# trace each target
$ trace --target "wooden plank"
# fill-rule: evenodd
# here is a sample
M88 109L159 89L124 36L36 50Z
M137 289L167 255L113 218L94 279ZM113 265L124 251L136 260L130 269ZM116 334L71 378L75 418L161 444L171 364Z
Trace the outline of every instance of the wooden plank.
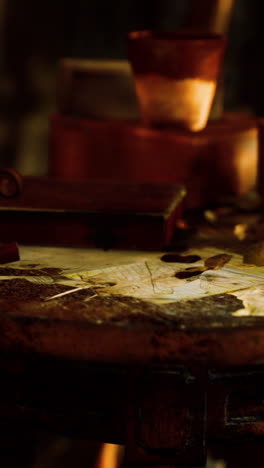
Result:
M176 185L164 185L111 183L64 180L41 177L29 177L24 180L22 192L19 196L11 199L2 198L0 207L2 224L1 237L3 241L13 239L26 244L69 245L98 246L103 248L118 247L143 248L162 248L170 243L175 229L175 221L180 212L182 200L185 194L184 187Z

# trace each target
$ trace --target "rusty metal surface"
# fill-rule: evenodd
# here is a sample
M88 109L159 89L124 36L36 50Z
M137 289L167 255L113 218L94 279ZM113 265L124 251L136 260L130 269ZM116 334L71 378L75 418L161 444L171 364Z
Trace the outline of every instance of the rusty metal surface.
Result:
M145 465L196 466L204 463L208 442L223 441L228 444L235 439L245 442L262 437L264 432L263 394L264 371L263 352L264 334L263 317L235 317L231 314L241 307L241 301L231 294L219 294L198 299L162 304L147 302L135 297L98 295L91 301L85 302L87 290L46 302L47 297L68 290L71 286L56 283L46 284L30 282L31 278L42 278L43 272L60 278L64 272L55 266L48 268L29 263L21 272L29 278L20 277L20 268L1 267L0 274L14 279L0 281L0 419L10 423L56 431L65 434L113 443L126 444L125 462Z
M195 300L170 304L154 304L134 298L124 297L96 297L90 302L83 302L83 292L70 296L49 302L43 302L42 297L67 289L68 286L32 284L20 278L2 282L0 302L0 346L1 350L33 352L103 362L133 363L138 362L206 362L217 365L254 364L264 362L264 321L262 317L234 317L230 314L241 306L241 301L231 295L222 294Z
M86 360L99 363L144 364L181 362L185 365L198 364L221 367L232 365L254 365L264 363L264 316L253 316L233 317L233 313L242 307L242 301L231 294L217 294L197 299L164 303L156 303L138 298L111 294L111 284L105 286L105 295L99 294L90 301L85 301L87 290L45 302L46 298L71 288L71 286L56 283L44 284L29 281L31 277L36 280L44 275L61 279L64 273L61 265L71 266L72 258L79 269L89 266L92 270L118 262L122 266L145 258L143 253L107 252L96 250L21 247L21 255L22 261L0 268L0 276L11 279L0 281L0 350L11 352L26 352L66 358ZM153 259L162 257L157 253L149 254Z
M62 279L66 271L60 266L66 251L47 249L48 261L42 265L40 250L36 248L31 258L22 247L22 263L0 267L0 290L0 420L23 427L37 427L70 435L126 445L125 463L149 466L198 466L205 462L207 445L219 441L225 445L242 442L260 441L264 433L263 395L264 391L264 318L260 316L232 316L244 303L233 294L222 293L196 299L164 303L157 303L134 297L110 293L114 286L106 282L103 295L99 294L86 302L87 289L47 301L48 297L67 291L71 286L56 282L42 284L41 279L46 275L50 278ZM100 265L104 268L116 262L114 253L104 254L96 250L93 260L91 251L73 251L66 260L68 267L72 256L79 257L78 268L89 267L93 271ZM223 254L219 257L203 257L203 264L197 267L203 272L209 265L212 270L222 268ZM124 254L118 256L121 265L139 261L136 253L131 258ZM57 256L57 260L50 263L50 258ZM188 270L189 265L180 268Z

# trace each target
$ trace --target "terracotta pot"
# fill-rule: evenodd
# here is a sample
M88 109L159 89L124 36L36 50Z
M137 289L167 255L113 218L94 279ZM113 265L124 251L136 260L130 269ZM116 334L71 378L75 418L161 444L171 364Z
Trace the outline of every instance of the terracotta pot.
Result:
M189 167L197 151L196 136L181 130L174 131L153 129L126 122L108 121L98 121L76 118L60 114L55 114L51 117L50 134L50 151L49 172L51 176L67 178L84 179L97 179L122 180L142 183L149 181L156 183L166 183L170 180L175 183L184 181Z
M181 129L156 129L130 123L113 121L97 121L75 118L55 113L51 120L50 137L50 175L64 178L87 179L97 179L145 183L177 183L184 184L187 188L186 207L193 208L204 206L224 196L241 195L253 189L256 183L257 163L257 127L255 119L242 113L225 114L221 120L209 123L206 129L198 133L191 133Z
M196 139L195 145L197 149L188 172L187 178L185 182L188 191L187 204L187 208L197 208L208 205L221 200L226 197L231 197L243 195L253 190L256 186L257 170L258 148L258 135L256 122L255 118L244 113L232 113L225 113L221 119L217 121L211 121L205 130L195 135Z
M178 126L193 131L199 131L206 127L216 89L217 82L226 44L226 40L220 35L197 32L175 32L138 31L129 33L128 40L128 56L134 72L135 84L144 123L151 126Z

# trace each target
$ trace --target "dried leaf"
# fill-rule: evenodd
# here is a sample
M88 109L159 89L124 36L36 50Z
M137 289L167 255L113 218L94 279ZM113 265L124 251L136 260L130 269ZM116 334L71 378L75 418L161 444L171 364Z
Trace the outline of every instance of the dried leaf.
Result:
M197 276L204 272L206 270L202 267L198 268L190 268L176 273L175 276L176 278L181 279L185 279L190 278L194 276Z
M221 268L227 263L229 262L232 257L232 255L224 254L220 254L210 257L204 261L204 264L207 269L217 270Z

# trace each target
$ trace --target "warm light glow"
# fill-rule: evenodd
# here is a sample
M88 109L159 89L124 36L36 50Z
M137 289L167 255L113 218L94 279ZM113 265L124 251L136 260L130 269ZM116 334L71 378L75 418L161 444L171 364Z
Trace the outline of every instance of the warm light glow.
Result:
M109 444L103 444L102 448L95 466L95 468L119 468L121 465L122 458L124 447L119 445Z
M216 7L216 10L210 26L210 30L216 33L218 33L222 34L227 32L230 20L232 9L234 2L234 0L218 0Z
M230 188L234 194L242 195L255 188L257 176L258 143L257 136L257 128L253 128L246 131L239 133L230 141L223 139L222 142L222 149L221 149L223 156L220 162L219 159L219 167L220 171L223 175L225 182ZM232 125L231 120L229 125Z
M145 75L140 75L136 77L136 88L141 106L143 115L147 123L164 125L177 124L185 128L195 131L201 130L206 126L213 99L215 94L216 84L214 81L207 81L196 78L191 78L179 80L168 77L155 74L147 74Z
M236 0L191 0L191 26L201 28L212 33L221 34L225 34L228 32L233 6Z

